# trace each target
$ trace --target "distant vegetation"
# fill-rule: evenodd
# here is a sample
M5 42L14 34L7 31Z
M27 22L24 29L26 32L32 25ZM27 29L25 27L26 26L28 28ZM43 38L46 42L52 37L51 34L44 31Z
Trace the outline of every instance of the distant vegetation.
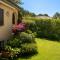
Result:
M31 16L32 17L36 16L36 14L28 11L29 10L26 10L23 8L22 7L20 11L23 17L27 16Z
M30 19L26 19L25 23L26 21L27 24L29 28L28 29L32 31L34 33L35 32L36 33L36 37L45 38L49 39L54 40L60 41L60 19L41 19L29 18Z
M38 14L38 16L50 16L47 14Z
M60 19L60 13L56 12L53 17L55 19Z

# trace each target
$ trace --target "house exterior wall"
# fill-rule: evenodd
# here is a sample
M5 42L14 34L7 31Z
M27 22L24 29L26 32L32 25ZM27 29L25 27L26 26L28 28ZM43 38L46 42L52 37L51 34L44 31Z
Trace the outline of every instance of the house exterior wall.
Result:
M15 24L17 23L18 15L18 10L14 8L12 8L8 6L1 3L0 4L0 8L4 10L4 25L2 26L0 26L0 41L5 40L7 40L12 34L12 24L13 26L12 21L12 14L15 13L15 19L16 23Z

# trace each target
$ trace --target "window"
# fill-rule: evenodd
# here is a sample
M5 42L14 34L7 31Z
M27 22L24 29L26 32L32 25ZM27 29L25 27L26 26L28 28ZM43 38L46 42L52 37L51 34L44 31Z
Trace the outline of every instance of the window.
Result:
M4 23L4 13L3 9L0 8L0 25L1 27Z
M12 23L15 24L15 14L13 12L12 19Z

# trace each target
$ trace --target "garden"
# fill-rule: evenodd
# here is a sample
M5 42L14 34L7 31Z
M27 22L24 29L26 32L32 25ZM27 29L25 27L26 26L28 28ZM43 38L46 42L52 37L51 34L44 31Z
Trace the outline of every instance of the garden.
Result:
M5 59L12 60L59 60L60 58L60 20L58 19L52 19L54 18L50 19L43 19L29 18L24 18L24 20L19 24L15 26L13 26L13 32L14 34L7 43L4 48L4 53L2 50L2 54L0 60L5 60L3 59L7 60Z

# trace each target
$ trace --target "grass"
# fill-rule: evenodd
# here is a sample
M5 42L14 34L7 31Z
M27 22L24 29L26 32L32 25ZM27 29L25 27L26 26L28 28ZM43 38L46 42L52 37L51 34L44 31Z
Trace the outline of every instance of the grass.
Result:
M37 48L38 48L37 51L38 49L38 54L34 56L32 56L32 57L27 59L23 59L19 58L18 60L60 60L60 42L52 41L51 41L44 39L40 39L36 38Z

